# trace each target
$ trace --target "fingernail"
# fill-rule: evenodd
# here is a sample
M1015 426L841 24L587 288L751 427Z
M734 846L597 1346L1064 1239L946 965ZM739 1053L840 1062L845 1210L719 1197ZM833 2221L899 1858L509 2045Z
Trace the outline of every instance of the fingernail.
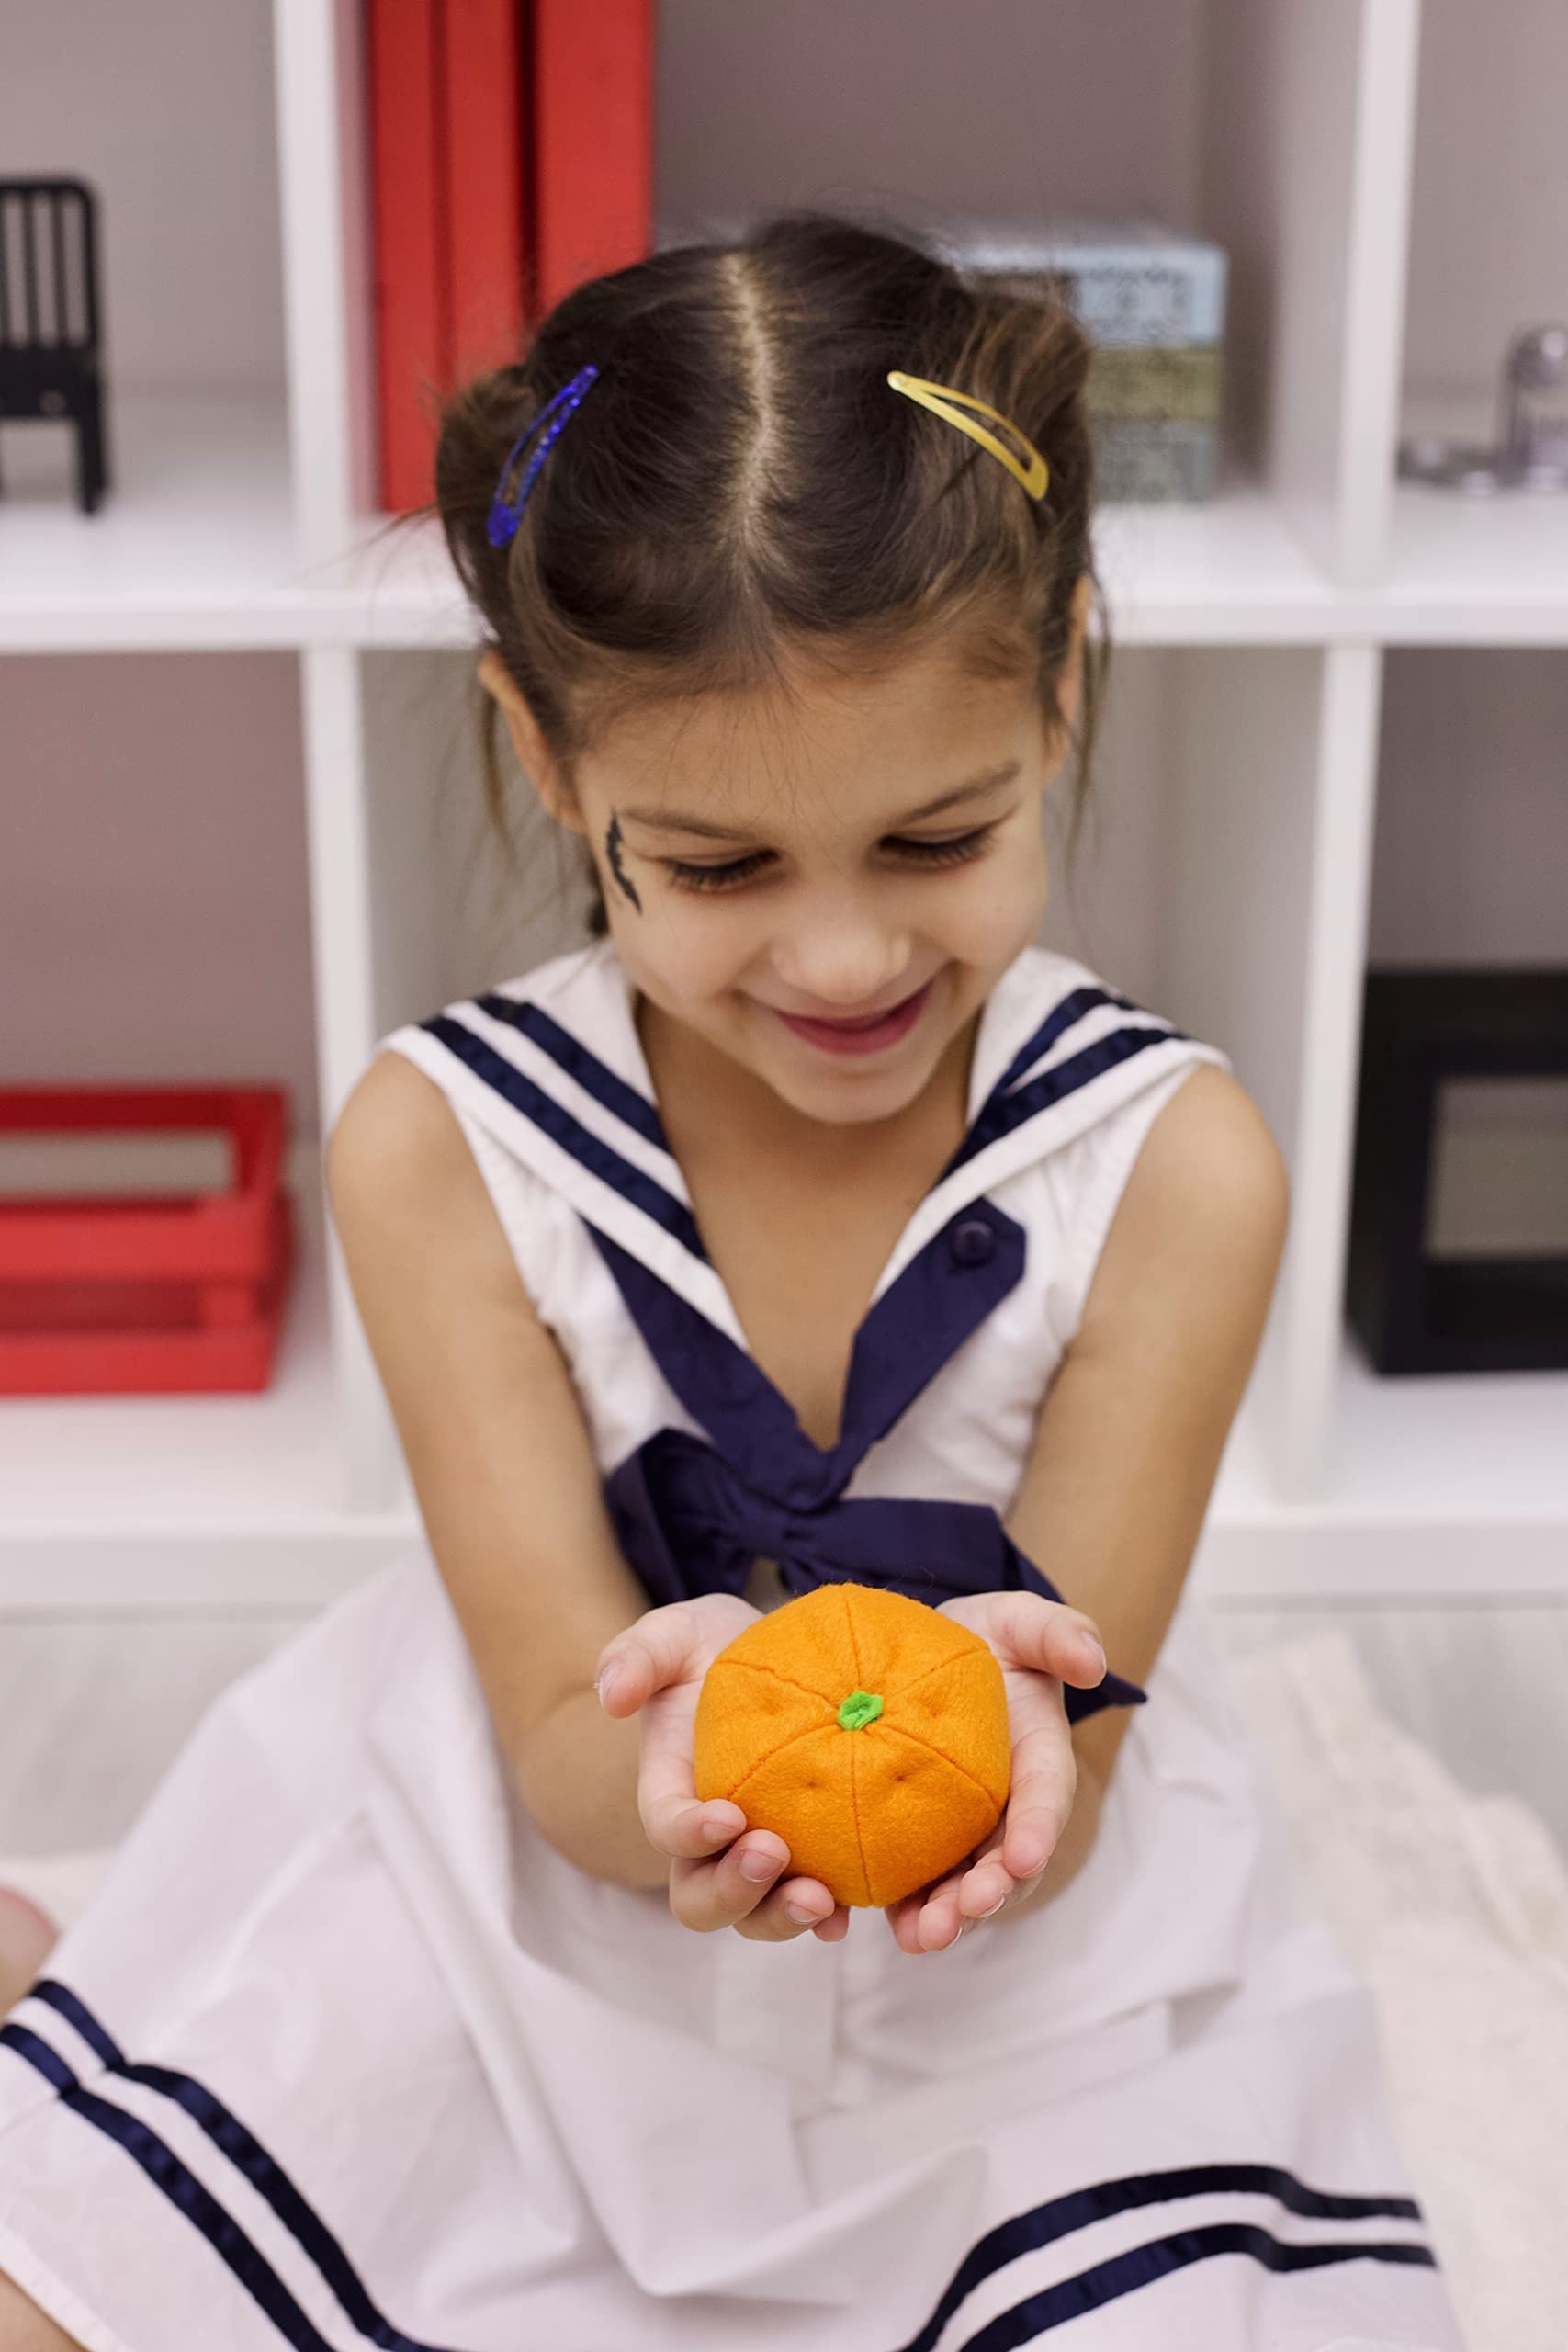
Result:
M739 1859L740 1874L750 1881L759 1883L774 1876L782 1866L779 1862L761 1852L753 1849L747 1852Z
M709 1817L703 1820L699 1826L701 1836L710 1843L716 1844L728 1840L733 1833L727 1823Z
M604 1668L596 1679L595 1688L600 1703L604 1705L609 1696L614 1690L620 1678L620 1668L613 1663Z
M1108 1669L1108 1663L1103 1646L1096 1637L1085 1634L1080 1636L1080 1645L1087 1662L1099 1669L1102 1677Z
M809 1910L793 1903L786 1903L784 1909L789 1919L797 1925L807 1926L818 1924L825 1915L814 1910Z
M988 1918L994 1916L1002 1909L1008 1897L1004 1894L990 1906L979 1915L974 1915L979 1919Z

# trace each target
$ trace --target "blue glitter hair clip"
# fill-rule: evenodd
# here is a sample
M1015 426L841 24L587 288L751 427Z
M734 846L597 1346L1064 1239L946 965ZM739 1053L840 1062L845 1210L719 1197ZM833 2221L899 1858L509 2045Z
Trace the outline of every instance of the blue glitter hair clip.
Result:
M499 548L507 546L516 534L527 498L554 442L600 372L594 364L587 365L545 405L513 446L503 463L489 513L488 534L491 546ZM539 427L553 416L532 455L518 485L514 503L509 504L504 496L504 485L518 455Z

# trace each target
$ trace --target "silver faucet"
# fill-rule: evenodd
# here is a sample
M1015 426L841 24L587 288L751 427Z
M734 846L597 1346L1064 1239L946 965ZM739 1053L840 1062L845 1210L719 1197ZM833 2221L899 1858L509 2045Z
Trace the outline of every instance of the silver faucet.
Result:
M1429 436L1409 437L1399 445L1398 471L1401 478L1436 483L1471 494L1486 495L1506 489L1568 492L1568 325L1529 328L1514 336L1503 369L1499 405L1499 439L1494 447Z

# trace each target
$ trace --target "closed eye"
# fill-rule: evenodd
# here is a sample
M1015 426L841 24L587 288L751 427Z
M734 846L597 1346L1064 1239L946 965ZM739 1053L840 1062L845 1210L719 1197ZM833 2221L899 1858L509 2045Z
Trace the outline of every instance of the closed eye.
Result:
M940 840L890 837L882 845L900 860L930 869L962 865L984 854L998 828L994 823L961 835ZM723 864L697 864L676 860L660 861L678 888L697 892L734 888L758 876L773 862L773 853L759 851Z

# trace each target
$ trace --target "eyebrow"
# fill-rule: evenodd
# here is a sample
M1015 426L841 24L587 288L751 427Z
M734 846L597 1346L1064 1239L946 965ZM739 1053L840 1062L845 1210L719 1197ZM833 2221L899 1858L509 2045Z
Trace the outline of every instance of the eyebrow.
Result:
M742 828L729 828L664 808L633 806L621 807L619 816L658 831L685 833L722 841L744 841L756 838L754 831ZM1017 776L1021 763L1016 757L906 813L888 829L893 831L977 798Z

